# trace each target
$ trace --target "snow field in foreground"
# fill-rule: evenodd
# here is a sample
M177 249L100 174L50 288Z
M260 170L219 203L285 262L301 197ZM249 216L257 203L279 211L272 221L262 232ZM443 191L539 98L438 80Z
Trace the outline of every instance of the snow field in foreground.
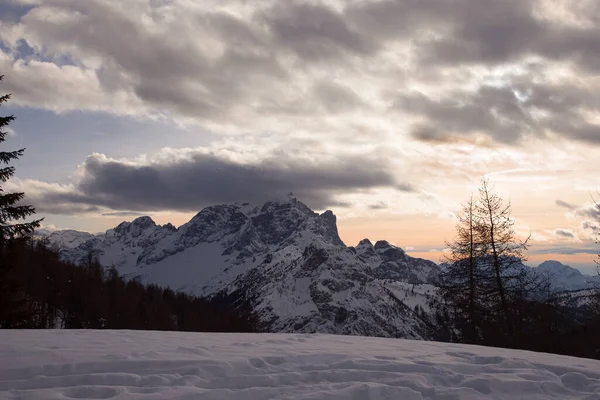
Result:
M600 399L600 362L596 361L538 353L431 342L390 339L321 335L249 334L221 334L130 331L32 331L0 330L0 399L237 399L241 400L274 399L400 399L405 400L430 399L434 400L473 399Z

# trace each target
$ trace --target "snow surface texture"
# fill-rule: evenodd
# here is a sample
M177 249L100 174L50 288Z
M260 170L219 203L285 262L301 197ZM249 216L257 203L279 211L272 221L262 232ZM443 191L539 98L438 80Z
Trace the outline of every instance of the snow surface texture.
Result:
M0 332L0 398L9 400L26 399L160 399L249 400L278 399L329 400L340 399L373 400L379 399L428 400L524 399L533 400L561 399L600 400L600 361L521 351L408 340L321 335L257 334L211 334L134 331L4 331Z
M429 339L429 331L423 318L414 311L415 297L410 304L403 302L407 291L413 291L412 285L423 285L435 282L440 268L431 261L410 257L401 249L385 241L374 243L364 239L356 248L346 246L339 237L334 214L330 211L318 214L296 199L281 202L269 202L260 206L238 204L207 207L179 228L157 225L148 217L140 217L131 222L125 222L101 235L91 236L82 232L80 241L73 232L57 232L49 236L50 242L62 249L62 257L75 262L85 259L90 252L97 255L101 263L108 267L114 266L122 275L204 296L224 295L237 304L249 304L258 315L262 328L274 332L330 333ZM399 281L411 283L411 287L395 285Z

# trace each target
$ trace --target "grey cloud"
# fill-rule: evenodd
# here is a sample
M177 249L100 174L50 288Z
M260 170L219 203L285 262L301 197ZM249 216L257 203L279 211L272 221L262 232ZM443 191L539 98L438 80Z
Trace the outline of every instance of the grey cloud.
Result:
M310 4L297 2L287 3L283 5L279 4L263 13L263 18L273 34L276 41L282 49L290 49L304 60L309 61L325 61L339 58L349 54L367 55L372 54L378 50L378 44L370 39L367 35L359 33L350 26L343 15L321 4Z
M551 133L593 144L600 144L600 126L581 117L600 111L600 88L585 76L597 76L600 64L600 1L564 2L565 7L588 25L564 24L539 17L537 0L379 0L342 2L333 7L320 2L240 2L242 13L198 9L179 2L155 1L149 11L147 1L131 1L126 8L101 0L62 0L47 3L78 14L57 24L39 10L49 5L34 6L20 20L24 38L47 58L72 57L75 69L93 56L97 79L102 93L96 93L98 83L79 70L88 86L70 88L70 92L83 91L79 97L71 93L55 98L55 75L43 76L31 66L29 78L9 86L26 103L60 110L83 108L131 114L146 113L188 117L199 121L246 130L250 122L267 131L275 123L295 127L300 115L305 128L316 130L311 118L358 109L378 112L348 85L367 73L368 83L396 82L399 74L406 83L447 83L454 72L467 80L480 80L470 67L489 67L518 62L527 73L503 72L502 85L484 84L477 89L431 94L408 93L400 95L393 108L420 117L411 134L422 141L445 142L482 133L499 142L514 144L527 135L549 137ZM551 85L541 71L555 61L567 65L570 72L580 74L581 82ZM399 41L411 47L406 63L395 60L385 52ZM388 87L381 87L374 103L387 102ZM156 24L140 24L141 13ZM400 65L378 69L371 65L391 63ZM382 71L390 76L373 76ZM52 105L66 102L63 108Z
M569 210L573 210L577 208L577 206L573 204L560 200L556 200L555 203L557 206L569 209Z
M535 123L521 105L513 91L508 88L502 88L483 86L475 93L455 92L440 100L434 100L420 93L402 95L395 101L394 108L413 115L419 115L427 119L429 123L416 125L412 133L415 138L426 141L446 141L455 135L469 135L477 133L486 133L498 141L508 143L515 142L526 133L531 131Z
M580 207L570 203L561 200L557 200L556 205L567 209L575 213L576 215L587 218L590 218L597 222L600 222L600 204L587 204Z
M387 162L380 160L357 159L352 157L326 162L316 163L285 159L267 159L259 163L250 165L233 162L213 155L198 152L187 158L167 164L136 165L115 161L110 161L99 155L89 156L82 168L83 177L72 191L48 191L37 199L45 211L63 211L73 204L79 207L102 207L118 210L148 211L165 210L196 211L206 205L244 201L255 203L281 197L290 192L315 209L323 209L331 205L346 206L335 199L336 194L387 186L393 186L397 184L388 171Z
M596 234L600 233L600 229L599 226L593 223L588 221L584 221L582 224L582 228L585 230L589 230Z
M54 24L38 16L34 10L22 19L30 33L37 38L51 38L50 46L73 47L81 55L102 58L102 65L97 72L99 81L107 92L123 90L133 93L141 100L161 111L197 118L220 120L229 117L232 109L254 95L253 91L259 85L272 85L286 76L287 72L281 66L267 38L261 39L260 29L246 21L220 12L209 12L196 15L196 34L188 30L190 21L180 24L165 25L173 28L169 33L148 31L133 15L137 12L124 13L121 8L112 6L109 2L91 1L87 2L63 2L63 8L80 13L64 24ZM214 58L207 57L203 48L198 45L198 35L202 36L202 29L208 29L222 37L226 45L221 55Z
M102 216L117 217L136 217L145 215L143 213L128 211L119 211L117 212L110 212L102 213Z
M569 84L555 86L535 75L535 71L555 60L562 62L568 61L579 74L597 74L600 69L600 20L593 17L600 14L600 2L568 3L568 9L581 20L588 21L588 25L567 25L541 18L538 13L540 2L533 0L495 0L405 1L386 0L355 3L346 9L346 15L359 27L376 35L381 41L400 40L411 42L416 49L418 71L429 70L434 83L440 79L433 71L472 65L494 66L514 62L524 63L526 58L535 55L542 57L537 66L529 62L531 72L519 77L509 77L509 81L501 86L482 86L476 91L456 91L435 99L413 94L400 96L394 107L407 113L422 116L426 122L416 124L412 130L412 136L422 141L443 142L454 141L457 136L467 136L483 133L502 143L516 143L526 135L533 134L542 137L555 133L588 143L600 144L600 125L587 121L581 115L582 111L597 112L600 108L600 91L588 85L581 87ZM548 118L534 117L535 110L549 114Z
M534 254L561 254L565 255L586 254L594 254L594 255L598 253L597 249L581 247L578 248L574 247L554 247L534 250L530 251Z
M332 113L347 111L360 107L367 107L367 105L363 103L354 91L350 88L334 82L320 81L314 85L313 90L315 97L321 100L322 103L326 110Z
M363 30L377 36L381 40L410 40L415 31L424 26L434 26L444 22L440 15L447 14L452 8L449 2L410 0L403 1L389 0L380 1L358 2L348 7L345 11L347 17Z
M584 206L576 210L576 214L583 217L590 218L597 222L600 222L600 205L593 204L593 205Z
M450 12L449 30L451 34L425 44L425 50L424 61L440 64L471 63L488 63L492 64L508 62L520 57L535 49L535 43L542 38L550 29L537 20L533 15L533 6L535 2L530 0L492 0L484 2L464 1L455 1L455 10Z
M51 214L60 215L68 215L94 213L100 212L102 210L99 206L85 204L85 198L82 196L68 196L70 200L65 202L65 194L59 194L49 191L39 196L33 195L27 195L23 203L25 203L34 205L37 215ZM76 198L78 200L71 201L72 198Z
M562 229L556 229L555 232L556 235L561 237L574 239L575 237L574 233L568 230Z
M592 27L562 25L539 18L536 13L539 2L535 0L490 0L484 1L462 0L439 1L433 0L384 0L357 3L346 10L346 15L363 30L376 35L382 40L413 40L418 47L418 54L423 65L434 66L469 64L499 64L513 61L531 54L537 54L545 58L556 60L571 59L593 70L597 70L600 65L600 44L597 39L600 34L600 22L594 15L600 15L599 2L569 3L569 9L580 18L591 22Z
M398 183L394 185L394 187L395 189L402 192L417 192L417 190L413 185L406 183Z
M349 202L341 201L334 200L328 204L329 207L344 208L350 208L354 205L353 204Z
M419 123L413 125L412 130L412 136L422 141L431 142L436 142L441 141L448 136L446 136L434 126L428 123Z
M428 122L416 124L411 131L413 137L423 141L452 141L457 136L469 136L478 133L486 134L498 142L512 144L517 143L526 135L532 134L542 138L553 132L574 139L600 145L600 126L581 117L581 112L600 110L600 95L588 88L581 88L537 83L533 83L534 77L530 76L531 81L521 77L501 87L491 86L481 86L475 92L456 90L439 99L435 99L420 93L409 93L398 96L392 109L424 118ZM543 111L547 117L535 117L535 112Z
M382 202L380 202L375 204L369 205L369 207L368 208L372 210L381 210L386 209L389 207L386 203Z

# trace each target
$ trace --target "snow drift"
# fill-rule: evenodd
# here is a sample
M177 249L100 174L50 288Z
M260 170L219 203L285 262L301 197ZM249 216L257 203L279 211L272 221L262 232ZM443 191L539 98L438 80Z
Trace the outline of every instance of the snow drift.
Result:
M275 399L379 399L428 400L528 399L595 400L600 398L600 361L529 352L412 340L302 334L210 334L137 331L5 331L0 331L0 399L90 399L237 399L242 400Z

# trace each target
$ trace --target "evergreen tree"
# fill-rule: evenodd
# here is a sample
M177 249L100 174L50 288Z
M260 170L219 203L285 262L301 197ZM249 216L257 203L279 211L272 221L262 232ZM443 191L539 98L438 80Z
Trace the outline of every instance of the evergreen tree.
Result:
M6 193L0 185L0 248L3 252L7 241L16 237L23 237L33 232L35 228L39 227L41 220L37 220L29 222L16 222L25 219L35 213L34 207L24 205L17 205L24 197L24 193ZM25 148L12 151L0 151L0 184L7 182L14 174L15 168L7 164L22 156ZM16 118L12 115L0 117L0 145L6 140L8 132L3 130ZM10 99L10 94L0 96L0 106L5 103ZM0 81L4 78L0 75Z
M11 246L15 239L21 239L32 233L34 229L40 225L41 219L28 222L21 221L35 213L34 207L18 204L24 197L24 193L7 193L2 186L13 176L15 171L14 167L9 165L11 161L18 159L23 153L25 148L13 151L0 151L0 327L25 327L26 316L29 312L27 298L19 283L18 275L22 273L15 265L15 261L11 251ZM0 145L6 140L8 133L5 128L16 118L12 115L0 117ZM0 107L10 99L10 94L0 96ZM0 74L0 81L4 78Z

